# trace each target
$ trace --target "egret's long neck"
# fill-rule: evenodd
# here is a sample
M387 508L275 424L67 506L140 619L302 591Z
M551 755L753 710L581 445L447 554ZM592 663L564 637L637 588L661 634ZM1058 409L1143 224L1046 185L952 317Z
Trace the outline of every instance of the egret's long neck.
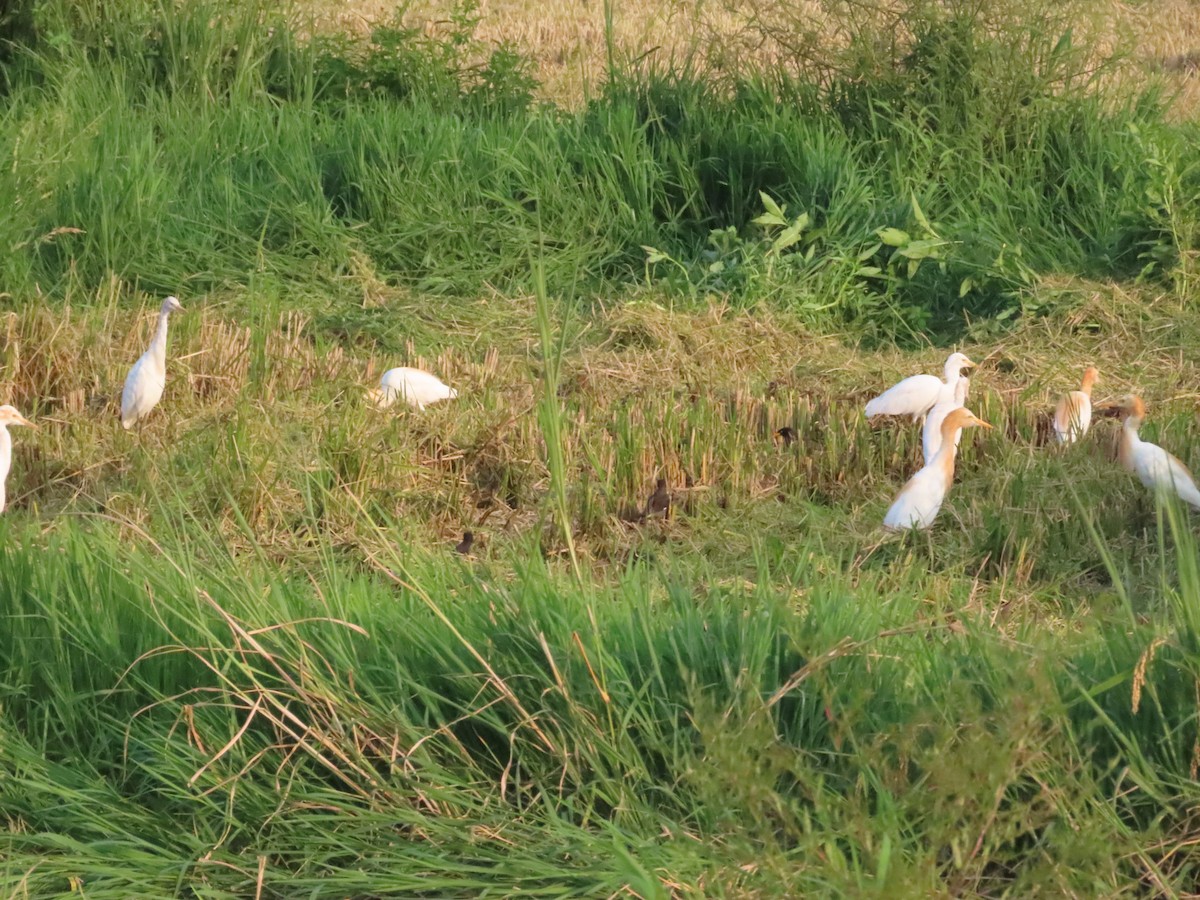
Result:
M959 375L954 390L954 400L960 406L965 406L969 389L969 379L963 376Z
M1133 453L1135 449L1141 442L1138 431L1142 421L1141 417L1130 415L1124 421L1118 445L1118 459L1127 470L1133 471Z
M11 468L12 445L11 437L6 425L0 425L0 482L1 484Z
M162 310L159 315L157 327L149 347L149 351L160 364L165 366L167 341L168 322L170 314L169 310Z
M951 484L953 480L957 450L957 445L955 439L955 428L942 425L942 441L938 450L930 461L928 465L940 471L947 486Z
M11 437L6 426L0 424L0 513L4 510L6 503L6 493L5 482L11 466L11 460L12 448Z
M961 372L961 368L954 362L948 361L945 366L944 371L944 381L946 385L952 386L956 384Z

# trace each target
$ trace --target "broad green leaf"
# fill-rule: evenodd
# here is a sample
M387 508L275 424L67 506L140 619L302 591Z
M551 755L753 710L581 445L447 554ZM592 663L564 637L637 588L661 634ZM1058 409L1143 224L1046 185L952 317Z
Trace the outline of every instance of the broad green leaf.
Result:
M886 227L877 230L876 234L884 244L893 247L901 247L909 243L911 239L908 233L896 228L890 227Z
M938 257L938 252L945 243L939 240L917 240L897 249L897 253L907 258L915 260Z
M763 227L770 226L784 226L786 222L782 215L768 212L760 215L753 219L752 223Z
M784 214L784 210L766 193L761 191L759 193L761 201L765 210L769 213L782 218Z

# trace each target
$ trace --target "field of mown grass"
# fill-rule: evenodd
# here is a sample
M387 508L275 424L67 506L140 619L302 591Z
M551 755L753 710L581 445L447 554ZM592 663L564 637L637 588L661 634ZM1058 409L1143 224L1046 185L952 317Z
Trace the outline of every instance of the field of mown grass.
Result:
M0 397L40 425L18 430L0 536L0 897L380 897L1189 896L1199 892L1200 588L1195 514L1156 501L1114 462L1112 418L1066 453L1047 445L1047 414L1090 362L1101 369L1097 400L1140 391L1150 408L1144 435L1200 467L1199 159L1186 69L1158 72L1153 61L1188 52L1186 5L894 4L664 10L672 39L645 57L648 13L590 7L585 37L530 24L530 7L454 8L350 22L356 6L52 1L0 7ZM891 498L921 462L920 431L909 422L866 423L863 402L904 375L938 371L952 347L978 361L969 406L995 429L964 438L953 491L931 533L896 538L879 527ZM117 395L167 293L188 310L172 318L166 395L139 432L119 428ZM418 412L370 407L362 392L392 365L421 365L456 386L459 398ZM670 519L639 521L638 512L660 476L674 492ZM453 552L464 529L478 536L471 557Z

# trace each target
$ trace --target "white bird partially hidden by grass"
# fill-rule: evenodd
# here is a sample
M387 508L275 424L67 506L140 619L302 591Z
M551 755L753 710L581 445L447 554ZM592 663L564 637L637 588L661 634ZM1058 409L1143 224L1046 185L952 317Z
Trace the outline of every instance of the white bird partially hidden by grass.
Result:
M962 369L976 365L962 353L955 352L949 357L944 368L944 381L933 375L923 374L912 376L901 381L885 392L867 403L865 411L868 418L880 415L909 415L917 422L940 402L952 400Z
M37 428L33 423L26 419L11 405L2 405L0 409L0 512L4 511L6 504L6 491L5 484L11 468L12 454L12 441L7 427L15 425Z
M457 391L441 381L437 376L419 369L407 367L397 367L387 371L382 375L379 387L367 390L367 398L381 408L385 408L393 404L399 398L418 410L422 410L429 404L457 397Z
M942 436L941 445L931 461L909 479L898 495L884 517L884 526L891 530L924 529L932 525L952 484L957 450L955 434L958 430L969 427L992 428L969 411L962 407L951 410L946 416L941 427Z
M165 387L166 375L166 356L168 321L170 313L177 311L182 312L183 308L176 297L170 296L164 300L160 309L156 331L147 350L135 363L126 377L121 400L121 425L128 430L151 412L161 399Z
M950 400L942 400L931 409L926 418L923 428L922 437L923 455L926 466L930 463L942 445L941 426L947 415L955 409L964 407L967 401L969 389L969 379L964 376L959 376L953 395ZM954 433L954 441L956 448L961 440L961 428Z
M1186 465L1176 457L1157 445L1140 439L1138 431L1145 418L1145 405L1141 398L1131 394L1115 405L1125 416L1118 447L1118 457L1122 465L1136 476L1149 489L1175 495L1194 508L1200 509L1200 491Z
M1069 392L1062 396L1056 408L1053 424L1055 434L1059 443L1072 443L1084 436L1089 428L1092 416L1091 394L1093 385L1100 379L1097 367L1090 366L1085 369L1080 390Z

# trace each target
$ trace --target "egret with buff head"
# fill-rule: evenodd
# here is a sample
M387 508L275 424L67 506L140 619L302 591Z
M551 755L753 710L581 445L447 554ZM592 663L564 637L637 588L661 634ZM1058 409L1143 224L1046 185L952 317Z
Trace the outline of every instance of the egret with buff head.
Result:
M1152 490L1174 495L1194 508L1200 509L1200 492L1191 473L1182 461L1154 443L1141 440L1138 431L1145 419L1146 409L1143 400L1137 395L1129 395L1116 403L1103 405L1107 409L1117 408L1125 416L1118 446L1118 459L1126 469L1136 475L1143 485Z
M947 414L942 424L941 445L931 460L908 480L885 515L884 526L891 530L926 529L932 525L953 482L954 471L957 448L955 437L959 430L971 427L992 428L989 424L979 419L969 409L957 408Z
M1089 365L1085 370L1079 390L1069 392L1060 399L1055 412L1053 423L1054 432L1059 443L1072 443L1083 437L1089 429L1092 416L1092 408L1091 395L1093 386L1099 379L1098 368Z

